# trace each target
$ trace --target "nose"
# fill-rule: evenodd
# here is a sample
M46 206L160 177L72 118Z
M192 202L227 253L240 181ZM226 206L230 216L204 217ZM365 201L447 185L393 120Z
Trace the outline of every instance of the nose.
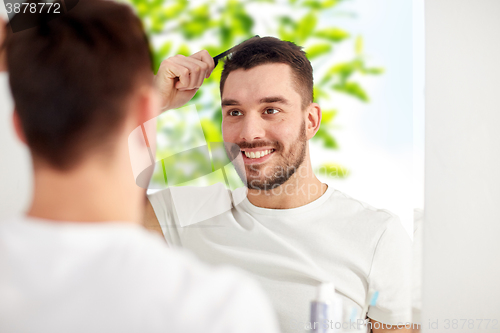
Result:
M257 116L253 115L248 115L243 119L241 130L239 136L240 140L250 142L257 140L263 140L265 135L265 130L264 125L261 118Z

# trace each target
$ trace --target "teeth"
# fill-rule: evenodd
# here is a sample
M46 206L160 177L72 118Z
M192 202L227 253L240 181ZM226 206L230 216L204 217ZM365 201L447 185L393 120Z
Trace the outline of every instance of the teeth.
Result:
M266 151L248 152L244 152L246 156L246 157L251 158L259 158L267 155L273 151L271 150L264 150Z

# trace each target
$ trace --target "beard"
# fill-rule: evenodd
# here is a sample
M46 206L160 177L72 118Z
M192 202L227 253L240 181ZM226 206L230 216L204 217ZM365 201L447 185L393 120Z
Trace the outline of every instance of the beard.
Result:
M226 151L232 162L240 178L246 186L250 189L269 191L278 187L285 183L298 169L302 164L305 158L307 139L305 125L304 121L296 139L290 144L290 148L286 152L282 143L278 141L274 142L257 141L252 143L242 142L231 145L233 149L227 149L229 145L225 145ZM275 161L273 166L270 163L245 165L242 157L238 158L241 153L240 149L251 148L258 148L261 147L272 147L274 150L272 160Z

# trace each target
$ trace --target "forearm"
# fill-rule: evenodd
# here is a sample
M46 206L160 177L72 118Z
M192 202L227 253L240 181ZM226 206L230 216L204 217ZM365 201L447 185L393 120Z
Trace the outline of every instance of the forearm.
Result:
M390 325L386 324L370 319L369 323L369 327L371 327L371 332L376 333L388 333L396 331L399 333L411 333L412 331L411 327L409 328L408 329L408 325Z

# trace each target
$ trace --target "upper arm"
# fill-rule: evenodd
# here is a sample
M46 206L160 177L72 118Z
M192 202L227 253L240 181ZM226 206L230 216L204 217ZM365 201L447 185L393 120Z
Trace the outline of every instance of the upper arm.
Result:
M151 204L149 200L147 198L144 213L143 220L143 224L146 229L150 230L159 234L163 237L164 237L162 230L157 217Z
M411 322L412 318L411 299L411 241L408 234L403 227L397 218L392 218L389 223L383 234L379 238L373 257L371 270L368 277L369 289L370 292L377 292L377 296L369 306L367 316L373 320L395 325L394 324Z

